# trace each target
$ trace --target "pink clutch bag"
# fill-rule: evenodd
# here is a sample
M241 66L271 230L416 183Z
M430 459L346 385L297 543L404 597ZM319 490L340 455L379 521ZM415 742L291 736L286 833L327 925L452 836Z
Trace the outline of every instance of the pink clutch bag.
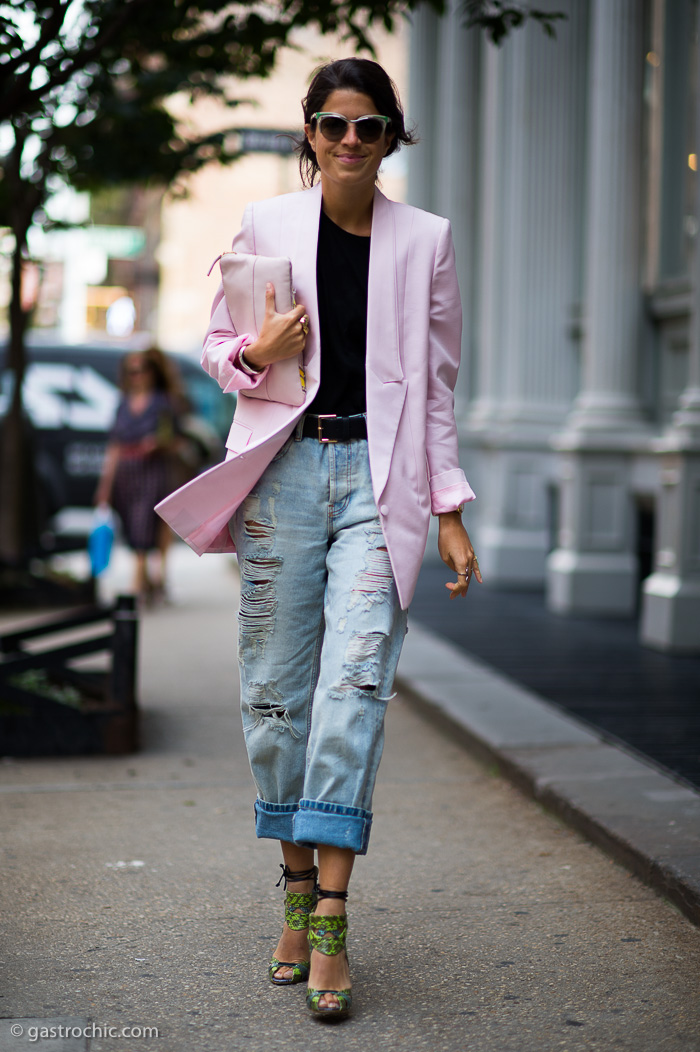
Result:
M284 257L272 257L228 251L223 253L213 262L209 273L219 261L225 298L237 335L248 334L257 338L265 313L265 292L268 281L274 286L276 311L287 314L295 305L294 290L292 284L291 260ZM274 362L262 382L256 388L243 391L244 397L261 398L294 406L302 406L305 398L305 377L301 356Z

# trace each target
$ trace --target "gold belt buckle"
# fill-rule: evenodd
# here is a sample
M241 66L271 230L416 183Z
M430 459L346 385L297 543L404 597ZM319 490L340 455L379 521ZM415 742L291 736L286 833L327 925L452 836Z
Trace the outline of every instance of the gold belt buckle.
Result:
M321 421L325 419L335 419L338 414L326 414L318 416L318 440L320 443L331 444L337 444L338 440L323 437L322 425Z

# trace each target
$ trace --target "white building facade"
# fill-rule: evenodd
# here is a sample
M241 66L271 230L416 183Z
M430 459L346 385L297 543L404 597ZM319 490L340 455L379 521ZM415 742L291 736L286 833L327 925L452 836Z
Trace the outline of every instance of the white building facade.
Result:
M549 8L567 12L553 41L535 24L515 32L497 49L479 30L465 30L458 0L444 17L421 7L413 18L409 108L423 143L409 158L409 201L452 219L465 313L463 363L456 399L464 465L480 499L469 509L469 526L486 580L499 587L546 588L549 606L560 613L626 616L639 612L641 639L650 646L680 652L700 652L700 356L697 171L698 161L698 15L695 0L550 0Z

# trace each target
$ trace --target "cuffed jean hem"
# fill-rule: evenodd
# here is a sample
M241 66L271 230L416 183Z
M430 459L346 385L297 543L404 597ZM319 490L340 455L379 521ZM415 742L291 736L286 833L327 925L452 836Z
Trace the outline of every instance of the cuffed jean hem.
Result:
M315 847L319 844L349 849L360 855L366 854L368 845L372 822L372 813L363 809L320 801L302 799L293 820L293 838L295 843L305 847Z
M286 841L291 843L295 842L293 827L294 818L298 810L298 804L278 804L270 803L257 799L255 803L255 829L257 838L266 838Z

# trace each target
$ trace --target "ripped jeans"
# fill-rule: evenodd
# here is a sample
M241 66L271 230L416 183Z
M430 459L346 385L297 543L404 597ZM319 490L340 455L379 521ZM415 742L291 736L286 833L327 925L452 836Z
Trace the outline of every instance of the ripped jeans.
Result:
M243 724L248 754L258 793L255 807L257 835L309 846L328 844L366 854L372 821L371 800L384 742L384 718L405 633L407 616L400 604L372 490L366 439L325 445L312 438L301 438L298 427L234 515L230 526L240 563L239 659Z

